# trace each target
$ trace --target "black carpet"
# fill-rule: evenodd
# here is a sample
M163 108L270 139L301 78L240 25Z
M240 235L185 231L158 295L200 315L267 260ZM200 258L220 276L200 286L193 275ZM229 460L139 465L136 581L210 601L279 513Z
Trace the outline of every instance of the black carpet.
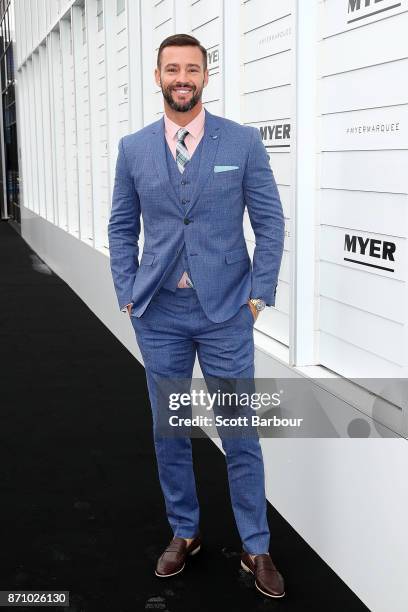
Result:
M193 439L193 444L204 546L178 577L163 580L154 576L155 561L172 537L159 484L151 432L151 416L143 368L66 284L48 269L8 223L0 222L0 317L1 387L0 434L0 590L70 590L71 607L40 607L44 610L69 610L73 612L135 612L158 609L169 612L220 611L307 611L354 612L368 609L274 509L268 505L272 557L285 578L287 595L281 600L269 600L253 588L253 579L240 569L241 544L230 505L224 456L209 439ZM4 609L33 610L28 606Z

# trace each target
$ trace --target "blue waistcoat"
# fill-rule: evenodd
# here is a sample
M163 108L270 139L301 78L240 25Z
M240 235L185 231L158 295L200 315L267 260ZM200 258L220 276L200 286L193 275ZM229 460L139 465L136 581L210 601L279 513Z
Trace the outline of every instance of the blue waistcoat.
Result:
M190 160L186 165L183 173L180 172L174 157L166 141L166 157L169 176L170 180L179 199L183 207L187 207L195 188L195 184L197 180L200 162L203 140L203 137ZM166 280L163 284L163 288L175 291L178 283L185 270L194 284L194 280L191 274L187 257L185 244L184 242L179 254L172 268L168 273ZM182 181L186 182L183 186Z

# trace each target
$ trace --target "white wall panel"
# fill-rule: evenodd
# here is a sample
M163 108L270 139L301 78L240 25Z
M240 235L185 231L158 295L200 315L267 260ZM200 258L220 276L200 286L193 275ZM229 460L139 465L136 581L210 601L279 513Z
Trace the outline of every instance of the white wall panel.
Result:
M327 334L330 334L379 357L401 366L404 361L403 325L399 323L367 312L327 298L322 296L320 304L320 329Z
M254 123L262 121L268 121L279 118L284 119L288 117L288 111L291 107L292 99L290 86L286 86L244 95L242 101L242 115L243 123Z
M277 21L248 32L244 35L244 49L243 51L245 63L253 61L279 53L290 50L293 46L293 29L291 23L293 19L289 16Z
M338 336L331 335L322 331L319 334L319 351L322 364L330 364L330 368L335 372L339 372L346 378L363 378L368 380L373 377L373 372L378 372L382 378L398 378L405 377L406 369L401 367L393 361L385 359L378 355L345 340Z
M212 74L210 77L207 85L203 91L203 102L207 107L209 102L219 101L222 95L222 87L223 83L222 76L220 73Z
M244 2L241 26L243 33L259 28L267 24L292 14L294 8L294 4L293 0L274 0L271 2L265 2L265 0L253 0Z
M408 161L408 151L382 150L384 151L361 151L325 153L322 157L322 171L321 186L333 188L396 193L407 193L406 169Z
M163 22L159 23L154 27L153 34L153 39L154 49L158 49L162 40L163 40L172 34L175 33L173 29L173 23L172 18ZM156 7L154 12L153 10L153 15L155 15Z
M350 30L339 36L335 36L325 39L321 42L320 61L320 71L322 76L374 65L406 58L408 54L408 41L405 35L408 28L408 11L400 15L381 20L373 23L368 26ZM378 44L378 41L386 41L386 44Z
M408 149L408 105L402 106L351 111L344 113L339 113L323 116L321 126L322 131L321 150L326 151L364 150L403 149Z
M153 2L154 6L154 11L153 24L154 28L158 28L173 17L174 4L174 0L163 0L159 2Z
M289 285L291 280L290 275L290 265L291 260L289 252L284 250L283 254L282 259L279 277L280 279L281 280Z
M273 152L269 151L270 157L270 164L274 174L275 179L280 188L279 190L281 194L281 186L290 186L291 180L291 160L288 149L285 149L285 152Z
M337 74L322 78L318 84L320 109L322 114L351 110L390 106L400 104L405 104L408 99L408 79L401 78L401 74L408 74L408 59L403 59L398 61L381 64Z
M368 191L351 191L344 189L325 189L322 194L322 205L320 209L320 222L325 225L342 227L346 218L348 227L368 232L375 232L381 229L382 233L389 236L405 237L408 224L408 217L407 196L403 194L397 194Z
M199 39L206 49L210 49L221 44L222 40L222 30L221 7L221 1L219 5L219 17L214 18L210 21L204 20L204 22L199 24L192 28L192 35ZM194 16L194 8L201 4L203 0L192 6L192 20Z
M206 103L206 107L209 111L210 112L216 115L222 116L223 110L223 102L220 98L215 100L211 100Z
M222 0L199 0L191 3L191 27L193 31L197 28L214 20L221 17L222 11Z
M320 362L343 375L366 376L397 376L407 365L407 287L406 258L408 183L405 169L408 161L408 80L401 78L407 63L408 45L405 33L408 23L408 2L371 1L364 2L352 1L341 3L330 0L319 4L320 43L318 56L321 79L318 89L321 117L319 125L320 179L319 217L321 225L319 238L320 254Z
M279 294L282 287L278 286L276 297L277 301L277 306L274 308L269 308L265 309L261 316L254 326L256 330L257 330L287 346L289 343L289 318L286 313L279 309Z
M252 62L245 63L243 67L243 92L248 93L261 90L290 84L292 75L291 70L291 65L292 59L291 52L288 50L281 53Z
M354 307L362 312L366 311L397 323L404 324L406 319L405 298L405 281L395 279L391 283L388 277L370 273L357 268L347 267L338 263L322 260L320 266L321 296ZM368 329L365 322L362 329Z

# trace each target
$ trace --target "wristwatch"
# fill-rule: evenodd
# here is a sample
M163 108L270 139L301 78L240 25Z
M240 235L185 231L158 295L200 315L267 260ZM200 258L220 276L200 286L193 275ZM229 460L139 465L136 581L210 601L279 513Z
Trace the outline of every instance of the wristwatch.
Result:
M266 306L266 305L265 301L259 298L252 298L248 301L250 301L258 312L262 311Z

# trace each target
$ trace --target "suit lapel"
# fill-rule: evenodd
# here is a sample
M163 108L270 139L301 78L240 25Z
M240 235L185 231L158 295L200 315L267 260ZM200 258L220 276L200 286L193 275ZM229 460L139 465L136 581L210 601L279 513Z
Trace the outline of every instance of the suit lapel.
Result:
M164 122L164 117L162 117L155 125L153 129L153 155L156 168L158 174L164 190L172 201L174 201L178 208L184 212L184 210L178 198L175 190L169 176L166 155L166 144Z
M205 185L213 168L216 154L221 136L221 132L219 123L216 117L210 113L205 108L205 118L203 140L196 188L191 198L191 203L185 212L189 213L199 199Z

